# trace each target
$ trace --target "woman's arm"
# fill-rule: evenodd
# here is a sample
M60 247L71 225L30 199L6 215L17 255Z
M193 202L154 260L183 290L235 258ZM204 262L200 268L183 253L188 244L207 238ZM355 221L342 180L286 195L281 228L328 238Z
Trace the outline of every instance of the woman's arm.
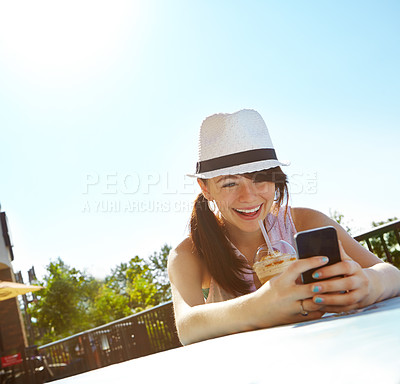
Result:
M400 271L395 267L387 263L385 263L355 240L336 222L320 212L314 210L303 208L292 208L291 212L295 226L298 231L321 227L329 225L333 226L337 229L338 238L341 243L342 262L335 265L323 268L319 272L321 278L330 277L340 275L345 275L345 279L320 282L318 285L321 289L313 299L314 301L318 298L322 299L326 310L332 312L338 312L345 311L366 306L385 299L400 295ZM336 291L348 290L349 292L345 294L331 294Z
M180 340L184 345L206 339L258 328L316 319L321 317L323 313L317 310L321 307L313 302L308 305L307 310L312 312L306 317L302 316L300 301L313 296L310 285L296 285L296 280L302 272L325 264L321 257L317 257L294 262L284 274L272 279L255 292L227 301L216 303L205 304L202 292L202 279L204 267L197 256L193 254L191 241L187 239L169 254L168 271L171 284L176 324Z
M175 249L171 251L168 260L168 271L171 285L176 324L180 340L184 345L205 339L246 330L246 320L240 316L246 312L240 310L243 304L240 299L229 302L205 304L204 297L202 291L202 283L204 271L204 267L201 261L192 251L192 243L190 239L186 239Z

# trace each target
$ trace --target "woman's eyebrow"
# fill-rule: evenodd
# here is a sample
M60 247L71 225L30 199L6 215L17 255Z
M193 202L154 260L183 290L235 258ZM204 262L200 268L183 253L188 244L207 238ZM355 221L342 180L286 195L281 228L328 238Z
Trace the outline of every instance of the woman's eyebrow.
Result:
M237 179L237 176L233 175L227 175L223 176L215 182L217 183L217 184L226 180L227 179Z

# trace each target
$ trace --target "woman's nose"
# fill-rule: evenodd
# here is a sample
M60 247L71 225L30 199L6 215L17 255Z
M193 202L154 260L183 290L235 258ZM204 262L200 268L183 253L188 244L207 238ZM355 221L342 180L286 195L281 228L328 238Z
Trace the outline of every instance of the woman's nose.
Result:
M256 189L253 183L252 182L248 183L249 182L244 182L246 183L243 183L240 189L240 201L244 202L248 201L250 202L254 197L256 193Z

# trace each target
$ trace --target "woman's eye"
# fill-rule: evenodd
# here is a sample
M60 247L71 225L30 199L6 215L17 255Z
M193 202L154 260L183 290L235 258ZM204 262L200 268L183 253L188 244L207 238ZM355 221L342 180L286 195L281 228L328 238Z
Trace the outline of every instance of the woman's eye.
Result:
M224 183L223 188L227 188L232 187L236 185L236 183L232 182L230 182L225 184Z

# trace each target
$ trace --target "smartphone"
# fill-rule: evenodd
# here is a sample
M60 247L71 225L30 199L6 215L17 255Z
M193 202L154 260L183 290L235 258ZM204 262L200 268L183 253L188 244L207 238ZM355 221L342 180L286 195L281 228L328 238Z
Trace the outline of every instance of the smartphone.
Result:
M336 229L332 226L325 227L299 232L295 236L295 240L299 259L302 259L314 256L328 256L329 262L323 266L333 265L341 260L338 241ZM302 280L304 284L320 281L325 279L314 279L312 276L315 270L322 267L318 267L305 272L302 275Z

